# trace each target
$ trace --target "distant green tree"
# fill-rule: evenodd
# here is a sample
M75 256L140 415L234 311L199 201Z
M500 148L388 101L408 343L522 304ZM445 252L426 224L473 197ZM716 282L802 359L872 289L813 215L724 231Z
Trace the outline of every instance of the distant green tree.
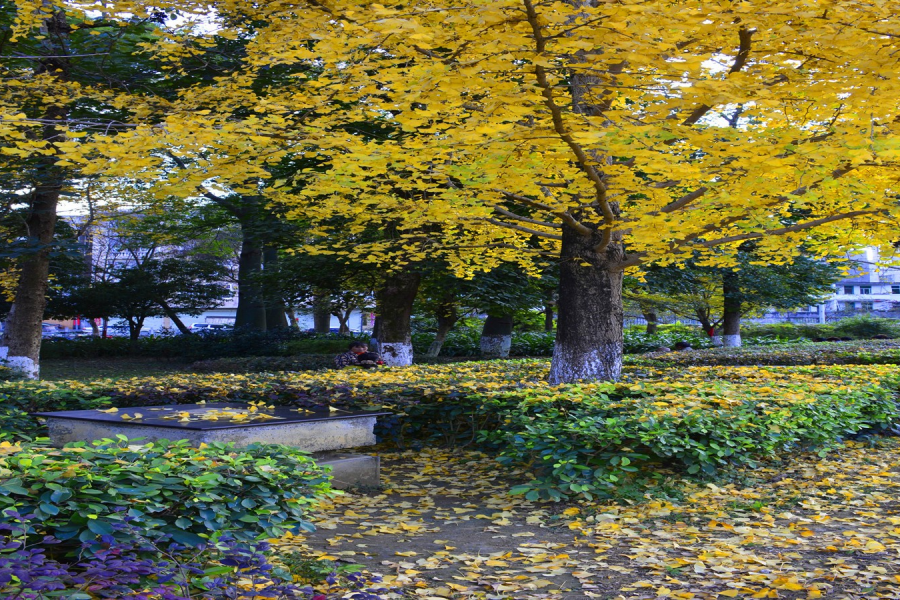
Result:
M119 317L128 322L130 339L137 339L146 319L155 316L168 316L183 335L192 333L179 318L179 314L196 315L216 306L231 293L227 285L221 283L223 276L223 268L220 262L208 259L167 258L163 259L148 259L139 264L116 268L111 271L109 280L89 282L73 288L59 301L57 311L68 316L80 315L89 318Z
M636 302L644 313L666 310L680 316L698 319L705 331L721 330L725 345L740 345L740 324L743 316L766 309L786 310L818 303L832 292L834 283L841 277L840 267L834 262L817 260L800 255L791 262L782 264L761 264L754 254L752 245L747 245L737 254L738 265L732 269L704 267L690 261L685 268L671 267L648 269L644 281L626 281L628 291L626 295Z

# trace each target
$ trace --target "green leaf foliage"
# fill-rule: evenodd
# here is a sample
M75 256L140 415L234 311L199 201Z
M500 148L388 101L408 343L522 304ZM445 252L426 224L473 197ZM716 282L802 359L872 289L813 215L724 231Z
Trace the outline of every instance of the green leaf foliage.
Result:
M200 448L191 448L186 440L145 442L122 438L115 440L106 439L87 444L79 441L58 450L33 443L0 458L0 522L15 521L15 513L32 516L27 524L34 535L54 535L59 539L93 542L105 536L125 539L131 534L114 526L130 520L152 537L152 532L164 532L180 543L193 546L214 540L226 532L240 541L279 536L286 531L309 526L305 519L316 499L331 494L328 475L305 453L286 446L256 444L237 450L233 444L213 443Z

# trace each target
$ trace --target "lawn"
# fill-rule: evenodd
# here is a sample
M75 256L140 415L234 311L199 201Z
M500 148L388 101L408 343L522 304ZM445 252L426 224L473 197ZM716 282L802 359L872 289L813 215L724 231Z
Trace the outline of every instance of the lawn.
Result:
M170 361L147 358L70 358L66 359L46 359L41 361L41 378L46 381L59 381L70 380L87 382L98 379L161 376L174 373L189 371L191 364L179 361Z

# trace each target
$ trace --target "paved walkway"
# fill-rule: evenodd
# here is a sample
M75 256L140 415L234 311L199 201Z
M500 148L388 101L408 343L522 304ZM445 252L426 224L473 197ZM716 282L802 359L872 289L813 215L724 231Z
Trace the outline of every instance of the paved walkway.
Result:
M678 599L757 598L900 599L900 454L897 441L887 440L874 447L852 443L824 459L808 454L790 463L744 473L740 484L679 483L683 495L676 501L647 500L633 505L583 503L565 505L532 503L505 493L510 486L523 480L522 473L508 472L488 457L477 452L436 450L383 454L384 490L349 493L324 506L315 534L281 541L285 550L300 549L323 558L361 564L395 588L390 597L518 599Z

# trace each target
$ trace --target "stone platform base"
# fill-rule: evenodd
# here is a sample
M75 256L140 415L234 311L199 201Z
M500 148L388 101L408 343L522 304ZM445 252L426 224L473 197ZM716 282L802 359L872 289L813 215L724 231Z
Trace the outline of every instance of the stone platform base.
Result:
M331 467L332 486L337 489L345 489L349 487L374 487L380 484L379 474L380 470L380 458L376 456L346 453L329 453L320 455L313 455L318 465Z

